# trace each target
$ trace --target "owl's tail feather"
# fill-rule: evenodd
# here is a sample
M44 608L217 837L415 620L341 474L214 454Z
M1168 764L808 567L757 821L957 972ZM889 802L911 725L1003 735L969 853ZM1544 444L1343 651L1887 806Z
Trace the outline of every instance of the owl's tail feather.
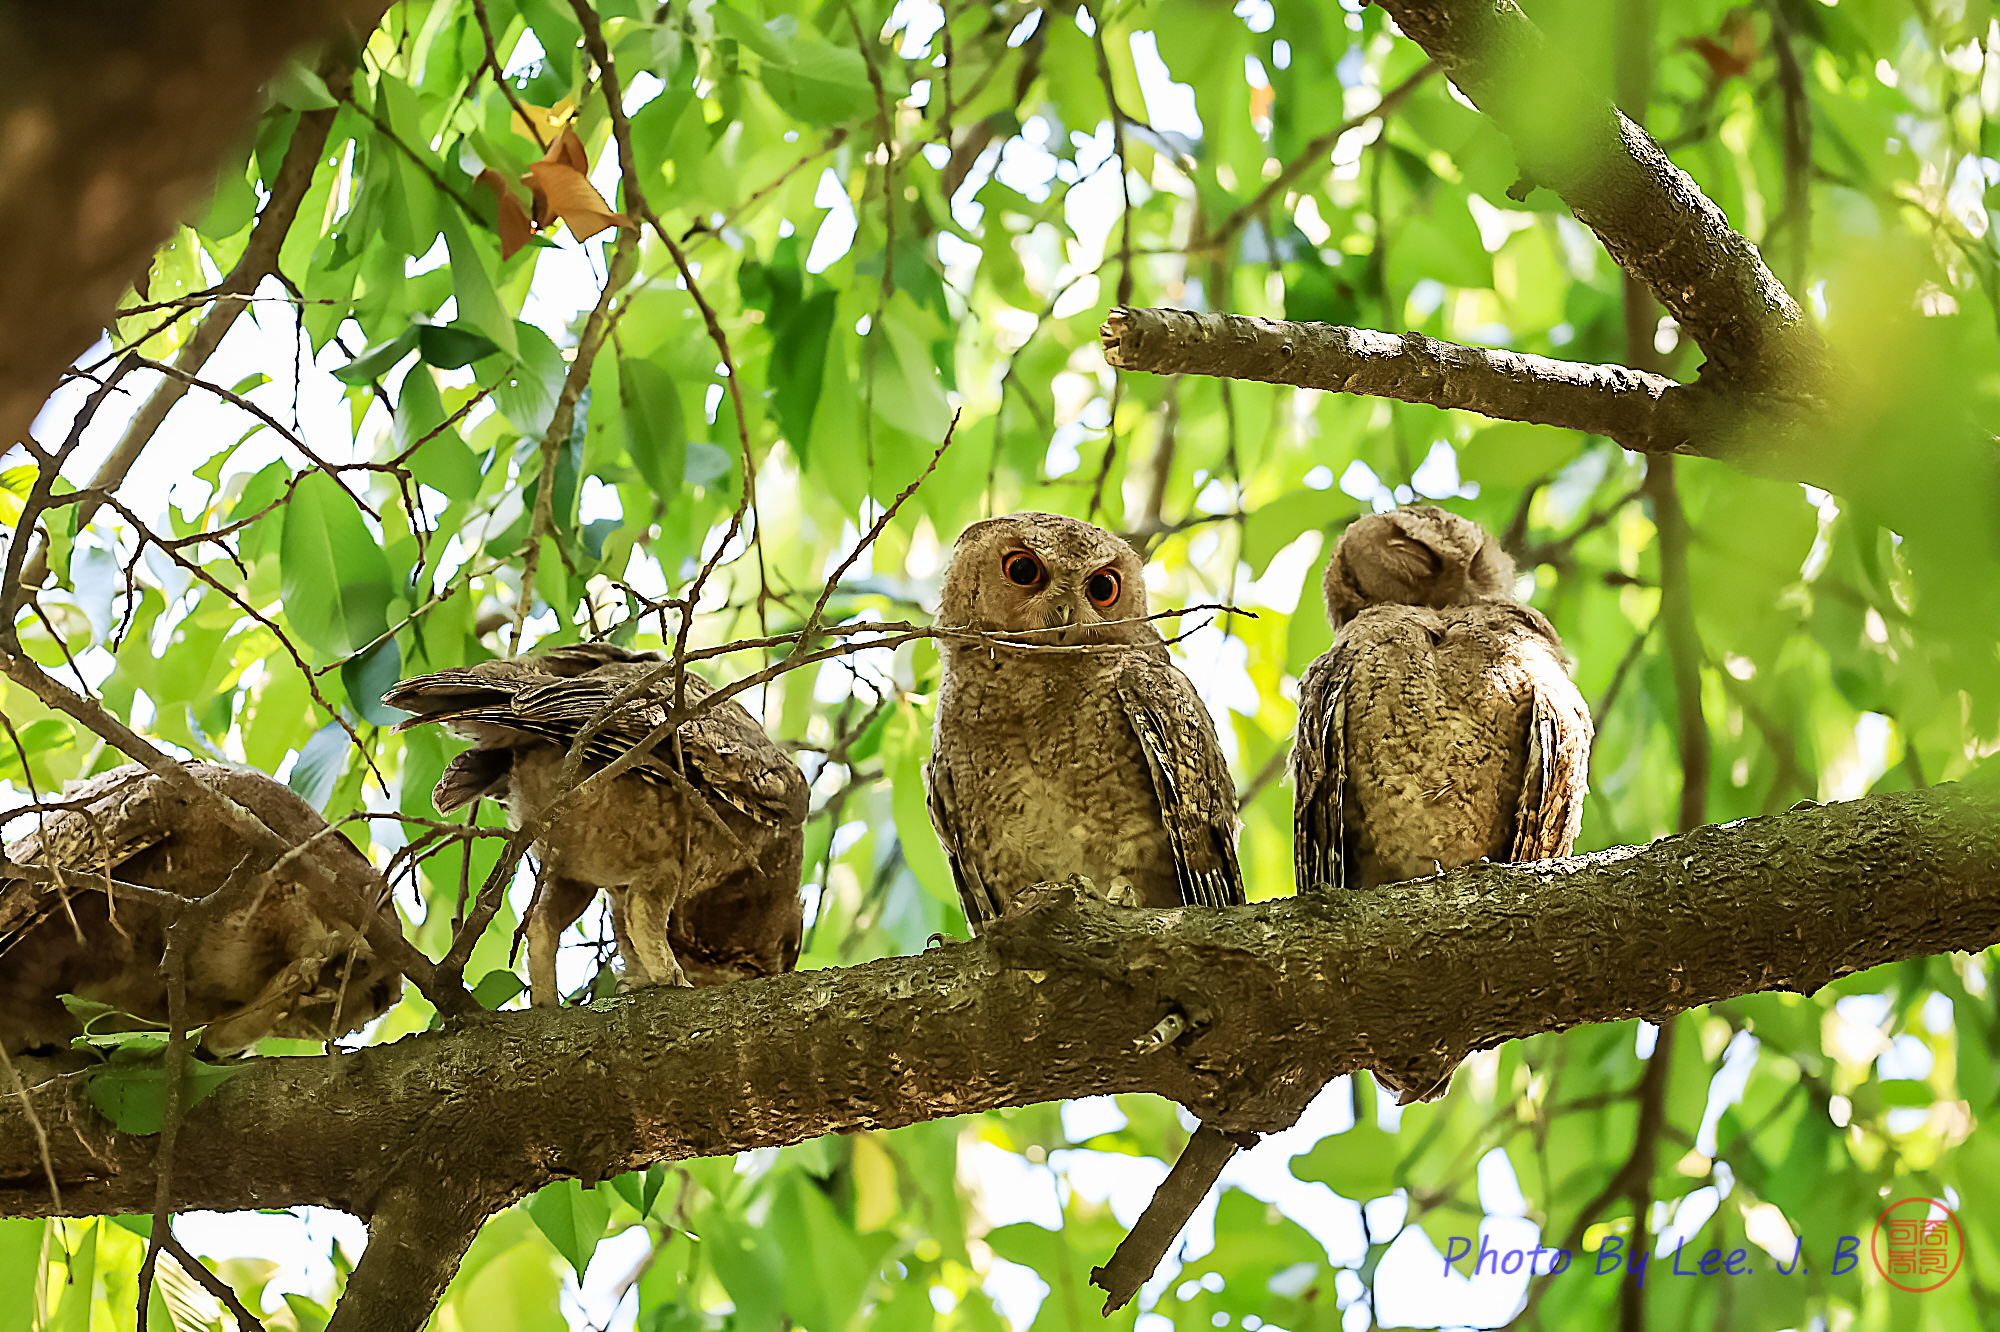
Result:
M433 792L433 803L439 813L449 813L490 793L499 795L510 773L513 756L510 750L475 747L456 756L448 763Z

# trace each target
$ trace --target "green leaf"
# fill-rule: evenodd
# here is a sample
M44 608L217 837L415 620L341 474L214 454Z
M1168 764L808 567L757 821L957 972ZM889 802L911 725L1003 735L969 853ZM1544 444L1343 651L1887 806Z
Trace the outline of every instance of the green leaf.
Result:
M811 438L811 425L822 387L826 357L838 304L837 294L829 289L806 298L772 331L771 378L774 390L774 408L787 439L803 450Z
M803 37L791 44L791 60L784 64L766 64L762 80L765 89L783 110L815 125L831 125L871 113L876 107L864 57L858 51Z
M779 65L788 64L793 57L790 44L749 16L724 3L715 3L710 10L717 36L733 37L767 61Z
M46 1325L46 1332L90 1332L96 1279L97 1257L100 1222L94 1221L85 1224L81 1238L67 1253L67 1279L53 1295L54 1315Z
M662 503L671 508L682 491L687 465L687 432L677 385L669 371L651 361L621 357L619 364L620 403L625 423L627 455Z
M400 679L402 663L396 636L390 634L374 647L344 662L341 668L341 678L351 704L364 720L376 726L390 726L407 719L407 714L381 702L382 695Z
M160 1132L164 1120L166 1075L160 1064L136 1065L113 1063L91 1070L87 1090L92 1103L121 1132L136 1136L149 1136ZM193 1108L246 1066L219 1067L191 1058L186 1061L183 1096L185 1108Z
M349 385L365 385L381 377L418 346L422 330L414 326L406 329L392 340L367 349L347 365L332 372L334 378Z
M794 1172L779 1181L766 1224L785 1254L812 1255L812 1262L786 1262L783 1287L787 1311L806 1328L845 1328L851 1324L895 1237L882 1231L858 1236L846 1220L834 1212L825 1195L803 1172Z
M0 1327L27 1328L34 1326L36 1275L39 1271L46 1227L53 1223L38 1219L0 1218Z
M570 1264L581 1284L597 1245L603 1237L610 1214L610 1203L604 1193L594 1189L585 1190L577 1180L559 1180L544 1187L527 1200L525 1205L530 1217L555 1248Z
M337 722L328 722L314 733L299 752L287 780L288 786L314 809L324 809L346 764L350 738Z
M0 776L18 783L24 779L20 749L25 751L31 763L54 752L70 748L74 745L74 736L66 719L56 717L42 719L23 727L17 727L20 750L12 743L0 737Z
M1374 1123L1370 1109L1366 1122L1359 1122L1345 1132L1323 1138L1311 1151L1293 1158L1288 1169L1299 1180L1323 1182L1342 1196L1361 1203L1390 1193L1396 1187L1397 1171L1404 1150L1399 1135L1386 1132Z
M1274 557L1306 531L1326 525L1346 511L1345 496L1336 499L1332 492L1301 489L1287 494L1259 507L1245 518L1242 557L1251 566L1253 578L1261 578Z
M521 353L517 337L515 320L502 304L488 269L484 246L475 244L457 208L449 205L441 210L439 220L449 249L453 291L457 304L457 318L454 322L482 334L508 355L518 357Z
M502 969L495 969L487 973L472 989L473 996L484 1008L497 1010L528 988L515 971Z
M524 436L538 441L547 433L569 366L552 341L539 328L527 323L516 324L518 356L515 366L492 394L496 408Z
M90 1024L104 1017L121 1012L116 1006L99 1001L87 999L72 993L63 993L58 996L59 1001L68 1012L78 1019L79 1023L87 1029Z
M941 903L957 904L957 893L946 857L930 818L921 769L929 750L928 730L914 708L900 704L891 709L896 714L883 733L882 750L885 768L890 775L894 826L904 855L920 884Z
M445 325L423 325L418 328L418 346L424 363L443 369L460 368L500 352L500 347L490 338L458 322Z
M631 1171L613 1178L610 1183L617 1191L642 1217L650 1214L666 1179L667 1169L663 1163L655 1163L643 1171Z
M698 441L687 444L684 479L687 486L706 486L733 472L736 464L729 452L714 444Z
M413 364L399 388L391 435L392 446L399 456L415 447L406 464L419 482L430 485L452 500L468 499L477 494L482 480L479 462L454 429L441 428L448 417L434 379L425 363Z
M339 104L319 74L301 60L293 59L286 62L268 84L267 88L274 102L291 110L302 111L331 109Z
M281 543L281 592L287 621L294 633L324 658L343 656L371 641L387 629L387 609L395 594L388 562L351 498L329 476L315 470L299 483L287 508Z
M814 124L827 125L870 113L876 107L866 61L856 50L832 45L804 30L789 39L775 30L775 25L763 25L720 2L710 10L718 36L734 37L765 61L760 78L765 89L784 112Z
M1457 452L1460 476L1487 485L1518 486L1555 475L1580 453L1586 437L1579 432L1526 423L1508 422L1482 428Z
M457 1327L487 1332L568 1332L569 1325L558 1307L563 1285L559 1269L546 1247L537 1242L517 1243L488 1258L469 1274L454 1282L446 1299ZM496 1228L490 1221L486 1229Z

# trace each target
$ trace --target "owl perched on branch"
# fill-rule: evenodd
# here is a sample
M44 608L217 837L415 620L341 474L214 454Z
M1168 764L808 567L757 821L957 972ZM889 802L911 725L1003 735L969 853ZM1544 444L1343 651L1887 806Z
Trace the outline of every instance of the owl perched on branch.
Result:
M1174 665L1148 614L1141 560L1128 544L1095 526L1070 518L1029 511L974 523L959 536L944 583L937 626L1005 638L941 638L943 677L926 777L930 810L973 931L978 932L1030 884L1084 874L1111 899L1157 907L1241 904L1245 892L1236 854L1235 794L1211 719L1192 684Z
M585 911L599 890L607 892L627 984L709 984L788 971L796 962L803 921L799 890L808 792L802 773L733 698L683 723L644 759L540 833L534 845L542 866L527 931L531 995L535 1004L557 1004L555 960L559 936ZM621 692L666 665L663 655L589 642L404 680L383 696L387 705L419 714L397 728L440 722L476 744L450 761L433 794L437 810L448 813L484 795L503 802L517 828L557 798L566 753L585 726ZM585 779L626 752L664 721L674 699L669 672L621 707L585 748ZM685 704L697 706L715 690L691 671L685 675Z
M1431 506L1415 506L1359 519L1344 532L1324 575L1324 597L1337 639L1303 676L1294 755L1296 871L1300 891L1367 887L1430 875L1482 860L1520 862L1567 855L1581 824L1593 727L1587 706L1568 674L1557 633L1539 612L1512 599L1513 564L1479 525ZM1403 1089L1407 1100L1443 1090L1427 1084Z
M171 915L156 902L121 893L107 879L194 899L219 889L247 852L238 837L196 801L136 764L96 776L64 795L73 808L45 815L36 830L6 847L10 863L60 870L60 882L32 880L0 868L0 1042L9 1053L51 1057L57 1066L80 1026L58 997L69 992L164 1026L169 997L162 962ZM356 1029L389 1008L400 995L401 976L376 960L364 939L363 906L329 908L281 865L270 879L230 898L187 953L186 995L189 1024L206 1026L200 1043L213 1054L233 1054L267 1035L327 1041ZM263 775L207 762L182 765L203 783L248 809L288 843L305 846L344 879L373 886L366 910L396 921L387 883L360 852L287 787Z

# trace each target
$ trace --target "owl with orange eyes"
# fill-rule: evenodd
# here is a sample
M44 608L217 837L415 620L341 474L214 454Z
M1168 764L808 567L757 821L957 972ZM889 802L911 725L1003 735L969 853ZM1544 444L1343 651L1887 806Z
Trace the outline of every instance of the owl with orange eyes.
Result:
M926 782L931 819L943 845L971 928L978 933L1030 885L1083 874L1113 902L1158 907L1243 903L1235 793L1212 720L1188 678L1174 666L1149 613L1141 559L1127 543L1092 524L1053 514L1024 512L976 522L959 535L942 589L937 628L943 671Z

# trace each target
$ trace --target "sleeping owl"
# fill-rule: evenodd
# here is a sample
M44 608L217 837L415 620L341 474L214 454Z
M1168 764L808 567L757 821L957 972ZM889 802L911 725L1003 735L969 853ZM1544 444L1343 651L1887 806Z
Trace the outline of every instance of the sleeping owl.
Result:
M9 862L61 871L56 883L0 874L0 1049L40 1059L51 1072L64 1067L69 1043L82 1030L59 996L73 994L162 1026L168 1018L167 982L161 965L169 918L156 903L107 890L106 879L199 899L219 888L246 853L241 838L164 780L135 764L108 771L64 793L69 809L44 815L37 829L6 847ZM289 788L259 773L196 760L182 765L201 782L242 805L293 846L306 844L344 879L371 885L373 900L347 911L326 909L302 880L280 869L267 884L211 921L187 954L186 995L189 1024L204 1027L200 1044L212 1054L233 1054L269 1035L326 1041L355 1030L393 1005L401 991L401 975L377 960L362 936L370 913L396 920L387 884L364 856ZM94 1026L101 1034L119 1025L114 1018Z
M527 928L531 998L540 1005L559 1003L555 961L560 934L605 890L628 985L714 983L787 971L796 963L803 921L799 889L808 791L800 770L741 705L730 699L685 722L642 761L541 833L534 846L542 866ZM555 799L567 750L594 715L669 659L604 643L584 643L404 680L383 696L385 704L418 714L397 729L439 721L477 743L451 760L434 791L434 806L444 813L484 796L504 802L515 827ZM586 748L585 777L628 750L664 720L673 695L668 676L624 704ZM715 690L689 670L684 701L696 706Z
M1544 616L1512 598L1513 564L1479 525L1432 506L1414 506L1358 520L1344 532L1324 575L1324 597L1337 639L1301 680L1298 731L1294 751L1296 872L1300 891L1367 887L1431 875L1483 860L1521 862L1567 855L1581 824L1593 727L1587 706L1568 674L1557 633ZM1426 1084L1399 1087L1407 1100L1442 1092Z
M939 639L943 673L926 782L932 822L942 842L971 928L978 933L1032 884L1083 874L1111 900L1156 907L1241 904L1245 893L1237 858L1235 794L1210 716L1150 621L1141 560L1126 542L1088 523L1052 514L1023 512L974 523L958 537L943 587L936 625L969 635Z

